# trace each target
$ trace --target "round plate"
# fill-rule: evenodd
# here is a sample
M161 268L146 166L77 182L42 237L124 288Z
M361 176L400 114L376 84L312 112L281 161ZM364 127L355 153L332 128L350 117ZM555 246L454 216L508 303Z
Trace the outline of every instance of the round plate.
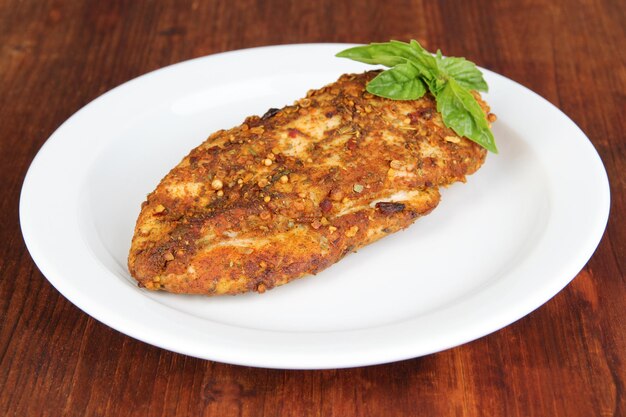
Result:
M269 108L286 105L348 72L361 72L372 67L333 56L349 44L307 44L257 48L220 54L176 64L134 79L99 97L72 116L47 141L34 160L24 182L20 204L21 227L28 249L43 274L64 296L92 317L130 336L162 348L210 360L262 367L303 369L348 367L382 363L425 355L479 338L519 319L550 299L580 271L596 248L606 225L609 208L609 189L606 174L598 154L580 129L558 109L525 87L484 69L491 93L484 95L498 119L493 128L500 154L490 154L484 166L465 183L444 188L439 207L405 231L394 234L351 255L325 271L262 294L215 297L187 296L140 290L127 271L126 261L134 226L142 202L169 170L213 131L238 126L247 115L262 114Z

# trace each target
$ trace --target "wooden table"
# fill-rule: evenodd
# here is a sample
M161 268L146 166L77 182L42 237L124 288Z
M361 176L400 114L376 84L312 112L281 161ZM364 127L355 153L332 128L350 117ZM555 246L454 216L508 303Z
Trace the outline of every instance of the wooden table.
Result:
M307 1L124 1L0 0L0 191L0 415L21 416L97 415L338 416L364 415L379 416L626 416L626 192L626 98L626 8L623 0L482 2L474 1ZM600 153L609 174L613 202L607 231L594 256L569 286L540 309L504 329L472 343L429 356L391 364L343 370L290 371L247 368L196 359L149 346L102 325L74 307L53 288L34 265L23 243L18 220L18 200L23 178L33 157L52 132L70 115L102 93L134 77L169 64L217 52L263 45L310 42L371 42L391 39L418 39L429 48L440 48L448 54L465 56L536 91L563 110L586 132Z

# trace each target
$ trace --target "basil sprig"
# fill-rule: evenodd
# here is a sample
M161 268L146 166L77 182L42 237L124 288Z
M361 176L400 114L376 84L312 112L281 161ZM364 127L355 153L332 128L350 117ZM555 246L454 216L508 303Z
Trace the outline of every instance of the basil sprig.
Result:
M470 90L488 92L488 87L482 74L475 64L463 58L455 57L443 57L440 50L434 55L425 50L417 41L411 39L410 43L395 41L384 43L373 43L369 45L350 48L335 55L369 64L382 65L391 68L382 72L369 82L366 88L371 94L395 100L411 100L420 99L428 90L436 98L437 111L442 114L444 124L459 135L466 137L492 152L497 153L495 142L486 117Z

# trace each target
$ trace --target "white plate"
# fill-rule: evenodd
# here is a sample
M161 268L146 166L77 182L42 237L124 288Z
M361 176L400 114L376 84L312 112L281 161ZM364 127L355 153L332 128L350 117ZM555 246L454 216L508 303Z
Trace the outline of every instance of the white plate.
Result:
M371 67L333 56L350 45L314 44L257 48L214 55L177 64L139 77L101 96L72 116L51 136L32 163L24 183L20 204L21 228L30 253L41 271L64 296L94 318L128 335L163 348L201 358L230 363L275 368L337 368L382 363L424 355L468 342L508 325L545 303L575 277L595 250L606 225L609 208L609 189L605 170L593 146L578 127L553 105L515 82L485 70L491 92L485 96L499 120L493 125L500 155L490 154L483 168L464 183L445 188L439 208L413 226L361 250L314 277L308 277L265 293L210 298L149 292L138 288L127 272L126 258L141 202L171 167L215 130L239 125L244 117L287 104L347 72L360 72Z

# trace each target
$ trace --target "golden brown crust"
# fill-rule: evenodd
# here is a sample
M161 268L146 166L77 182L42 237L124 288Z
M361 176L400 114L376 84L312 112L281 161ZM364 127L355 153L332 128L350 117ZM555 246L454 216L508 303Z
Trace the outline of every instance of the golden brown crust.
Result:
M357 75L344 75L337 81L280 110L272 109L262 117L251 116L240 126L213 134L167 175L143 205L136 227L129 258L129 270L143 287L179 293L214 294L232 294L255 290L261 292L304 275L318 273L352 251L411 224L416 218L430 212L439 202L438 186L465 180L465 176L477 170L484 161L486 150L444 127L433 98L428 95L416 101L394 101L373 96L365 91L365 86L378 72L372 71ZM490 109L479 99L486 113Z

